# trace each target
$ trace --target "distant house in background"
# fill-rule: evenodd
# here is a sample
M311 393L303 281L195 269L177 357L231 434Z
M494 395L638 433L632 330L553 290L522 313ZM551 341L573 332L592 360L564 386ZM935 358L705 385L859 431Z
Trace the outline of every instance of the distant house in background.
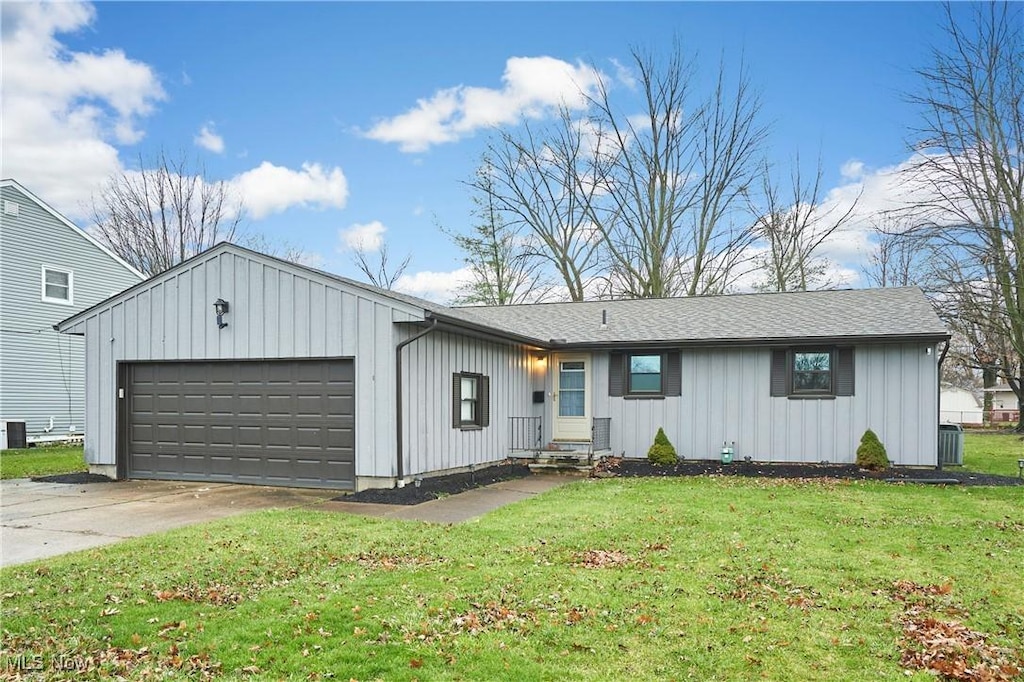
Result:
M27 442L55 441L83 433L85 406L85 343L79 338L55 332L52 325L142 281L145 277L16 181L0 180L0 370L0 419L3 423L5 442L10 434L10 446L20 443L23 423Z
M1008 385L1002 384L984 390L991 395L991 410L989 421L995 424L1018 422L1020 417L1019 403L1016 395Z
M951 423L975 426L981 426L983 422L983 408L976 397L971 391L961 388L943 384L940 393L940 421L944 423Z

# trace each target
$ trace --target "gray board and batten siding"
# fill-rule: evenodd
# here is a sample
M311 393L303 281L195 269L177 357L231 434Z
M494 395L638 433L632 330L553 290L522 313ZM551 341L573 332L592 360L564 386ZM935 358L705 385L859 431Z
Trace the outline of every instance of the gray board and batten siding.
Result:
M224 243L66 322L61 331L98 340L87 344L86 379L89 393L86 414L86 458L96 471L105 468L113 474L116 463L118 369L120 364L157 361L274 360L297 358L353 358L355 378L355 467L356 477L394 477L394 397L395 323L423 320L423 309L318 273ZM212 303L219 298L230 302L224 329L217 328Z
M628 457L644 457L659 427L663 427L680 455L690 459L716 459L724 442L735 443L738 459L749 456L755 461L852 463L861 436L868 427L877 432L896 465L929 466L936 464L937 432L937 354L933 343L907 343L861 344L855 347L855 385L853 395L818 399L792 399L769 394L771 348L698 348L681 350L682 395L655 400L608 396L608 353L594 352L594 416L611 418L611 449Z
M82 433L85 426L85 344L82 338L55 332L53 325L140 282L144 277L111 253L32 193L11 179L0 182L0 419L24 420L29 441L58 439ZM68 275L67 301L45 299L44 269Z

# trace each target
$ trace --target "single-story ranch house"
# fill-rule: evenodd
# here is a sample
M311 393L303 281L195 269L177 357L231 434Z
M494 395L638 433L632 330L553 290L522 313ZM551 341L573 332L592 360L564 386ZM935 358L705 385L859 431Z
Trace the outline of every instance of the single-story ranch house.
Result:
M735 447L735 458L771 462L852 462L863 430L874 429L896 465L935 466L937 455L939 345L949 336L920 290L907 288L455 308L384 290L224 243L55 325L60 332L86 336L86 457L93 471L122 478L220 481L357 490L405 483L418 477L501 461L514 450L530 451L559 444L642 458L662 426L682 457L716 459L725 442Z

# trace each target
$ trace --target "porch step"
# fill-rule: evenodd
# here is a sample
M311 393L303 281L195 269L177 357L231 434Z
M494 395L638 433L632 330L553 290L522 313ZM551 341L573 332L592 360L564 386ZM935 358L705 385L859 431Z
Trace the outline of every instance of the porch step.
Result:
M593 466L589 464L581 463L541 461L528 463L528 467L531 472L540 473L547 473L588 474L592 471Z

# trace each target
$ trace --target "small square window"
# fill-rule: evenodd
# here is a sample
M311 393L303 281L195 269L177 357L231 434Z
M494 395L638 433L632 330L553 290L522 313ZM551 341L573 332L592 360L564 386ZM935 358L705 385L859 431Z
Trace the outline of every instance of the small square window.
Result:
M69 304L73 302L73 272L42 267L42 301Z
M831 394L833 389L832 362L832 353L828 350L810 350L806 351L793 351L792 356L792 393L797 394Z
M650 394L659 395L663 393L663 377L662 372L663 356L659 354L633 354L628 357L628 394Z

